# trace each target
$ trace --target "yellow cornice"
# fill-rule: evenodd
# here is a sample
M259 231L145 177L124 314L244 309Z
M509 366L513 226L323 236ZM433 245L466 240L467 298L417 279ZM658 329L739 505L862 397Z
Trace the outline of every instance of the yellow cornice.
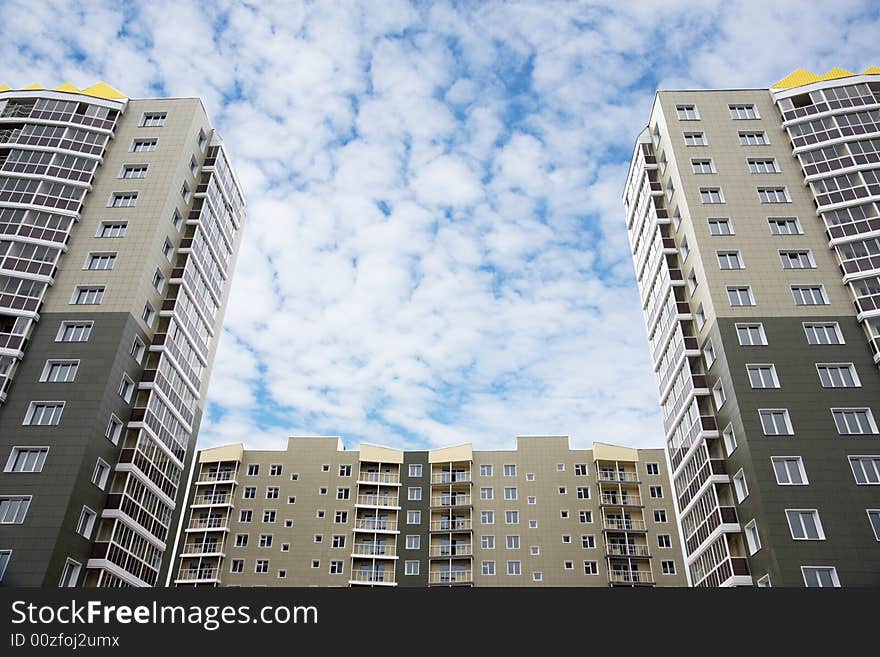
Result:
M99 82L89 87L81 90L70 83L65 83L51 90L56 92L79 94L107 100L125 100L127 97L114 88L103 82ZM21 89L23 91L39 91L45 88L37 84L33 84ZM8 85L0 84L0 92L13 91Z
M770 89L789 89L817 82L851 77L858 74L840 68L833 68L825 74L821 76L799 68L781 80L772 85ZM865 70L861 75L880 75L880 68L874 66Z

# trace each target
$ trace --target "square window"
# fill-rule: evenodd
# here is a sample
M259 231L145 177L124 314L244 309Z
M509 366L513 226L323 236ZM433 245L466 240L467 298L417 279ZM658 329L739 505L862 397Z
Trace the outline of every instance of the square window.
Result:
M776 456L771 458L771 461L776 479L777 485L808 485L808 481L801 456Z
M409 464L409 477L413 478L422 477L422 464Z
M736 324L736 328L738 340L741 346L762 346L767 345L767 338L761 323L755 323L753 324Z
M793 510L789 509L785 511L791 533L792 538L796 540L824 540L825 537L819 517L818 511L814 509L800 510Z
M778 377L773 364L748 364L746 366L750 384L753 389L780 388Z
M707 142L704 133L700 132L684 132L683 134L685 145L691 147L702 146L706 146Z
M729 286L727 290L728 299L731 306L732 307L752 306L756 304L750 286Z
M763 430L765 435L793 435L793 429L789 414L787 409L759 409L759 415Z
M679 105L676 105L676 112L678 120L699 120L699 115L697 107L692 104L683 104Z
M734 234L731 222L728 218L708 218L708 224L710 235L717 236L733 235Z

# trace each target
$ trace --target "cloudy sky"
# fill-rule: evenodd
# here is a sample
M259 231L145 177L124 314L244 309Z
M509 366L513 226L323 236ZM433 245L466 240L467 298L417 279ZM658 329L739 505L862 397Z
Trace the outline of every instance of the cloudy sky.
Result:
M249 216L211 386L199 446L242 441L254 448L281 448L287 435L340 435L351 448L363 441L416 449L468 441L480 448L511 448L516 434L568 434L579 448L601 439L634 446L661 446L662 426L619 199L634 138L645 124L655 88L766 87L798 67L821 72L836 66L857 70L880 64L878 4L870 1L784 2L718 0L648 2L313 2L44 2L1 0L0 81L12 85L108 82L130 96L200 96L227 144L249 200Z

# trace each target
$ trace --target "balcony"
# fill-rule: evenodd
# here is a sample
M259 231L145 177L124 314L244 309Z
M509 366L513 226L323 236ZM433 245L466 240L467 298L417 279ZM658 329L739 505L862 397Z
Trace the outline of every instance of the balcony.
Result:
M647 545L632 545L611 543L606 546L606 554L611 557L640 558L650 558L650 552Z
M612 585L626 585L630 586L639 585L652 585L655 583L652 572L648 571L619 571L611 570L608 575Z
M204 495L198 495L193 498L192 506L218 506L223 505L230 506L232 505L231 496L225 494L216 494L212 495L208 494Z
M203 543L193 542L184 545L179 556L185 557L208 556L223 556L223 546L218 542Z
M472 544L443 544L441 545L432 545L429 550L429 556L432 558L450 558L469 557L473 555Z
M431 521L430 526L430 532L447 532L470 531L472 530L472 520L468 518L466 519L444 519Z
M606 531L623 531L646 532L646 524L644 520L636 519L619 519L603 518L603 529Z
M358 483L375 483L382 484L399 485L400 481L399 474L393 473L385 473L365 471L359 471L357 479Z
M386 508L399 508L399 499L397 496L381 495L358 495L356 498L356 506L362 506Z
M395 574L394 570L362 570L352 570L349 581L350 584L367 585L395 585Z
M207 583L214 582L219 583L219 572L217 568L203 568L199 569L181 569L178 573L175 583L192 583L203 582Z
M635 472L619 471L615 472L611 470L599 470L598 477L599 481L604 482L620 482L639 483L639 475Z
M696 582L693 586L703 588L724 586L727 582L735 577L740 577L742 584L751 583L751 576L747 558L737 557L728 557L722 561L709 573L701 579Z
M359 531L392 532L397 533L397 520L359 518L355 519L354 530Z
M210 518L206 519L192 519L187 527L187 531L210 530L216 530L229 531L226 518Z
M396 546L377 543L365 543L354 543L352 553L353 557L375 557L396 558Z
M461 472L444 472L431 474L431 484L469 483L472 479L470 471L465 471Z
M428 583L432 585L441 585L464 584L473 582L473 574L471 570L463 570L459 571L446 571L430 572Z
M623 495L603 493L600 498L600 504L604 506L643 506L641 495Z
M732 506L721 506L715 508L703 521L686 540L687 555L692 555L710 536L716 529L722 525L727 525L735 531L740 531L739 523L736 508Z
M432 496L431 501L431 507L446 507L467 506L471 506L471 496L467 494L456 495L450 495Z
M702 432L710 432L717 433L717 423L714 416L700 416L693 424L680 445L672 451L670 459L673 468L673 472L677 471L685 456L693 445L698 442L699 436Z
M219 471L211 471L200 473L196 482L197 484L216 483L235 483L235 473L231 470L221 470Z

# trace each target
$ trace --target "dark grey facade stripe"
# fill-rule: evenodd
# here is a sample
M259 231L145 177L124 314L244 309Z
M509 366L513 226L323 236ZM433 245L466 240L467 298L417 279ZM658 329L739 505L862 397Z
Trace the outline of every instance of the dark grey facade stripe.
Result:
M428 582L430 534L430 517L431 471L427 451L418 451L414 452L404 452L404 462L401 467L401 509L399 518L398 557L396 568L396 580L399 587L426 587ZM420 561L419 574L414 576L405 576L405 563L408 559ZM418 525L406 525L408 510L420 510L422 522ZM420 546L418 550L406 550L406 535L420 535ZM411 501L407 499L408 487L422 487L421 501ZM422 464L422 477L412 479L409 475L409 464Z

